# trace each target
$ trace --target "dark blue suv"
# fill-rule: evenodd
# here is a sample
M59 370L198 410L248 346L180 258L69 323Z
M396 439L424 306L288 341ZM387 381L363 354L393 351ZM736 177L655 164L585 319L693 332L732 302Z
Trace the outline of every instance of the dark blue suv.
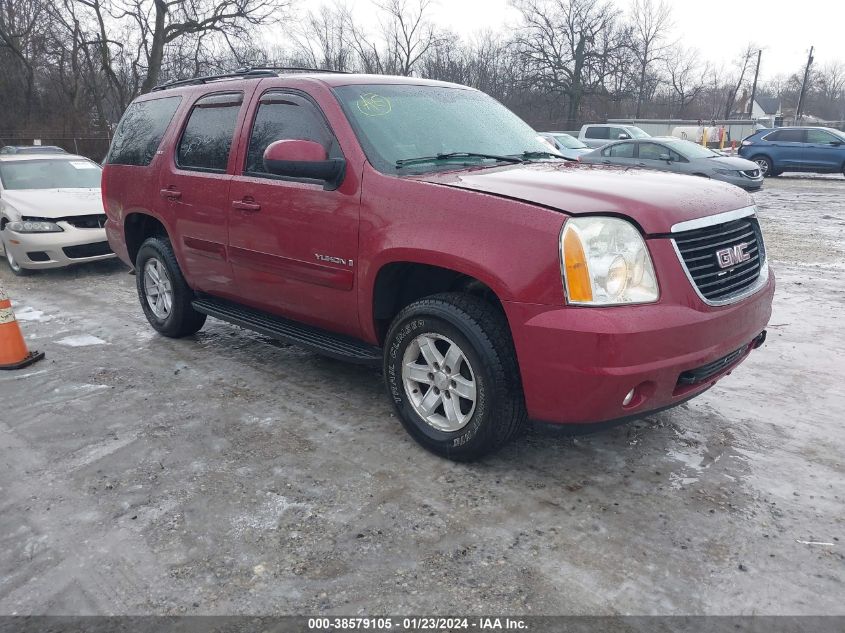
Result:
M817 127L785 127L781 128L761 130L743 140L739 152L740 156L752 160L758 164L764 176L776 176L785 171L822 173L845 173L845 133L831 128Z

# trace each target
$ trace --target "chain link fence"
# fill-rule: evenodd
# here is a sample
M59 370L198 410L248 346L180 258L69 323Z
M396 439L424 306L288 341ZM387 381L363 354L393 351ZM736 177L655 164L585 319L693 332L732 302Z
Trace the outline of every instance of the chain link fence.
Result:
M99 163L103 161L109 149L111 138L110 134L90 133L72 134L50 131L21 133L0 131L0 147L9 145L26 146L37 145L48 146L58 146L70 153L85 156Z

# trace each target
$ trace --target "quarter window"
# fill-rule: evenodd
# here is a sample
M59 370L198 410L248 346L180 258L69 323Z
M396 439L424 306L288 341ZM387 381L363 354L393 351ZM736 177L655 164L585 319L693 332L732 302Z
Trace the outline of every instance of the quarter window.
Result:
M138 166L148 166L155 155L166 130L182 98L174 96L164 98L135 102L128 107L118 127L105 163Z
M602 155L607 157L624 158L633 158L634 154L634 143L618 143L606 148L602 151Z
M316 142L323 146L330 158L341 158L340 149L319 108L305 97L280 91L270 91L261 97L251 132L244 173L255 176L272 177L266 170L263 161L263 153L271 143L280 140L308 140Z
M188 170L224 173L226 170L236 122L243 98L242 93L225 93L209 95L200 99L195 103L179 143L176 159L179 167Z

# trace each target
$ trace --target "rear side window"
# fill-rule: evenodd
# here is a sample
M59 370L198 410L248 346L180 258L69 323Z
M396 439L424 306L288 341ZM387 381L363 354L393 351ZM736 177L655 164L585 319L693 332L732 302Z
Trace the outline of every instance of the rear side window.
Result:
M795 129L796 130L789 129L785 130L778 130L764 137L766 141L785 142L804 142L804 131Z
M607 157L628 158L633 158L634 154L634 143L619 143L606 148L602 151L602 155Z
M218 173L224 173L226 170L238 115L243 99L243 93L224 93L209 95L198 100L193 107L177 149L176 162L180 169Z
M105 163L140 166L148 166L155 154L181 100L179 96L163 98L132 103L127 109L118 127Z
M609 135L610 129L606 127L597 127L588 127L585 133L585 138L598 139L608 139L611 137Z
M340 157L341 153L334 137L318 107L305 97L280 91L271 91L261 97L251 132L244 173L256 176L269 176L263 164L263 154L268 145L278 140L310 140L322 145L330 158Z

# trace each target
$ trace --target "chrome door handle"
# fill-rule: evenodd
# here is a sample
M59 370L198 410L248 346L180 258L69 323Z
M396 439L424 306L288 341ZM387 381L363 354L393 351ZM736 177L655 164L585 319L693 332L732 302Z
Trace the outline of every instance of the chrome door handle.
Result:
M232 201L232 207L237 210L245 211L254 212L260 211L261 207L260 205L254 202L247 200L243 200L237 201Z

